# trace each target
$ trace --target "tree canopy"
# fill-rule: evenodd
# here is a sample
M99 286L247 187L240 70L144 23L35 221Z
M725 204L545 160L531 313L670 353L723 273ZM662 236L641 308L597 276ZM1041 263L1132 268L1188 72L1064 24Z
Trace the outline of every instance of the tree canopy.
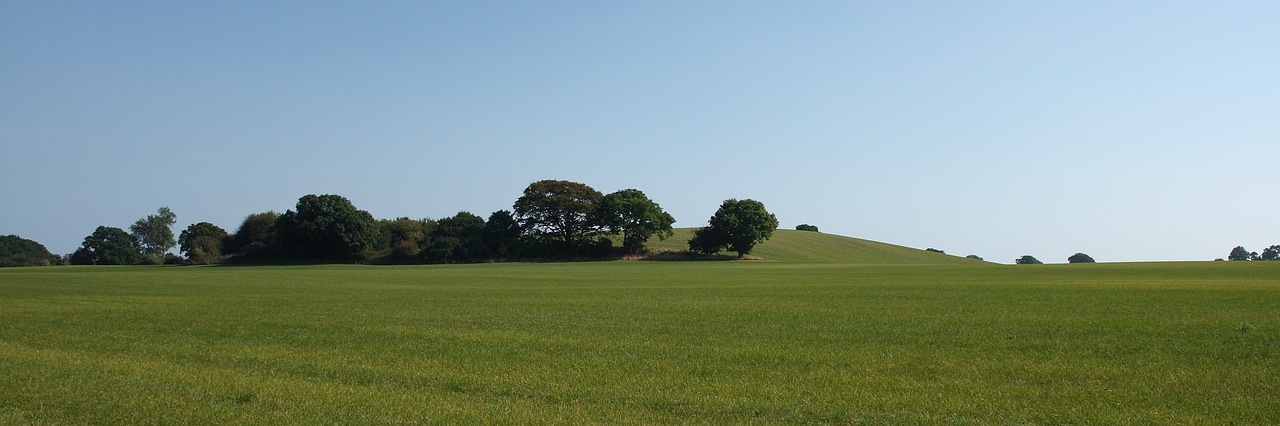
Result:
M819 228L816 226L808 224L796 225L795 230L801 231L819 232Z
M177 217L168 207L160 207L155 214L149 215L136 221L130 228L130 234L135 238L138 247L143 255L156 260L161 260L165 253L177 245L172 229Z
M296 209L287 211L276 220L276 227L281 247L292 256L313 260L365 260L371 256L373 249L383 238L380 227L369 212L358 209L347 199L338 195L310 195L302 196L297 202Z
M1251 257L1251 253L1246 249L1242 246L1236 246L1230 253L1227 260L1236 261L1248 261Z
M604 196L598 210L600 221L610 232L622 235L624 250L629 253L638 253L644 250L646 241L655 236L662 240L673 235L672 226L676 220L641 191L636 189L625 189Z
M1095 263L1095 260L1090 256L1086 254L1082 253L1076 253L1068 257L1068 262L1073 264L1076 263Z
M1260 255L1261 260L1270 261L1280 260L1280 245L1273 245L1263 250L1261 257Z
M114 227L98 226L92 234L86 237L79 249L71 255L70 263L85 265L130 265L140 263L144 258L134 237L122 229Z
M570 252L580 250L601 228L596 211L603 198L602 194L589 186L581 183L559 180L541 180L529 185L514 205L514 211L526 232L537 238L545 239L562 249Z
M0 267L27 266L45 266L58 263L58 257L50 253L45 246L35 241L23 238L16 235L0 236Z
M1020 265L1031 264L1041 264L1043 263L1031 255L1024 255L1015 260L1015 263Z
M222 228L208 222L201 222L190 225L181 232L178 239L179 247L191 263L206 264L219 262L223 253L223 248L230 240L229 234Z
M735 252L741 257L749 254L756 244L768 240L778 225L777 217L766 210L762 202L749 199L726 199L709 221L708 226L695 231L694 236L689 242L690 250L706 254L713 254L725 249Z

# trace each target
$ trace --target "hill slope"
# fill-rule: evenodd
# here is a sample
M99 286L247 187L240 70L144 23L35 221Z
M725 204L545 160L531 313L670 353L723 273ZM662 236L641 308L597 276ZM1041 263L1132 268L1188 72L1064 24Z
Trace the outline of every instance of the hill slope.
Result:
M775 231L771 239L756 246L750 256L772 261L830 263L880 264L976 264L981 262L965 258L872 241L823 233L779 229ZM673 236L663 241L652 239L647 245L652 248L683 250L688 250L687 242L693 236L693 228L678 228Z

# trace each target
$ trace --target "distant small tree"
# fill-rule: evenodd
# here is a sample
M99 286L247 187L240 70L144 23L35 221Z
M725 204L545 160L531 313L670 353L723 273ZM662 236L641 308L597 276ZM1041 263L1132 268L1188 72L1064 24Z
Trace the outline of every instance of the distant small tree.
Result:
M945 254L945 251L939 249L931 248L926 248L926 251L938 253L943 254Z
M1015 260L1016 265L1017 264L1023 265L1028 264L1042 264L1042 262L1037 259L1033 256L1029 255L1024 255Z
M1265 249L1264 249L1261 255L1261 260L1269 261L1280 260L1280 245L1273 245Z
M982 257L972 254L966 256L966 259L971 259L981 261L985 260Z
M134 237L141 252L147 257L156 263L162 263L164 254L178 244L173 235L172 227L176 221L176 215L167 207L160 207L156 214L147 216L136 221L130 228L130 234Z
M1095 263L1094 259L1088 255L1083 253L1076 253L1069 257L1068 258L1068 262L1073 264L1076 263Z
M689 246L692 251L708 254L713 254L725 249L736 252L740 258L751 252L756 244L768 240L778 225L777 217L766 210L762 202L749 199L730 199L723 202L721 206L711 218L708 226L695 231L694 236L689 242Z
M134 237L122 229L113 227L99 226L91 235L87 236L78 250L72 255L70 260L72 264L89 265L129 265L141 263L145 257L140 250Z
M1230 253L1227 260L1236 261L1246 261L1250 260L1250 252L1242 246L1236 246Z
M795 230L801 231L819 232L819 228L816 226L808 224L796 225Z

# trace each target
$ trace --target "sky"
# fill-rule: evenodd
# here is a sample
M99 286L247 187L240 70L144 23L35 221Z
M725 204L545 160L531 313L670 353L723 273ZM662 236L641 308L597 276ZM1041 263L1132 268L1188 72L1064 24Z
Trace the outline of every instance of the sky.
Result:
M676 227L702 227L724 199L759 199L787 229L810 223L829 233L1010 263L1024 253L1055 264L1080 251L1102 262L1224 259L1237 244L1257 252L1280 241L1274 171L1280 150L1280 1L929 1L756 2L752 1L329 2L325 1L116 2L0 0L0 232L39 241L55 253L71 253L97 226L127 226L166 205L178 215L175 233L195 222L211 222L233 232L248 213L289 210L306 194L340 194L379 218L434 218L509 209L530 182L549 178L582 182L604 193L639 188L677 219Z

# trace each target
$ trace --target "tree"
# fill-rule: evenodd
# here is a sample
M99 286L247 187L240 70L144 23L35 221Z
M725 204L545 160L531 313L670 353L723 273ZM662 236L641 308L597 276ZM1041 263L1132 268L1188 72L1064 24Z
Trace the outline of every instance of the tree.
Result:
M373 249L383 237L377 222L369 212L358 209L347 199L338 195L318 195L310 194L299 198L295 210L288 210L275 221L281 248L286 256L298 259L332 261L364 261L372 256Z
M142 262L144 257L138 246L137 241L134 237L120 228L99 226L92 234L86 237L81 246L70 258L71 264L94 265L130 265Z
M796 225L795 229L799 231L819 232L819 228L817 226L806 224Z
M730 199L724 202L711 218L707 227L697 229L689 243L691 251L713 254L725 249L737 252L739 259L749 253L756 244L768 240L779 224L776 216L768 212L761 202L749 199L738 200Z
M200 222L190 225L181 232L178 238L178 245L181 252L185 253L188 257L192 257L192 250L196 247L195 240L201 237L208 237L218 242L218 250L220 255L223 242L229 238L229 234L222 228L208 222ZM200 245L207 254L209 241L204 241Z
M498 210L491 214L485 224L484 239L487 245L489 257L493 259L501 259L513 256L517 249L522 229L512 212L505 210Z
M229 252L237 252L246 258L253 259L264 259L272 257L276 254L277 242L275 225L279 215L273 211L256 213L246 216L231 239L231 245L227 248Z
M656 235L661 241L673 235L674 218L646 196L642 191L635 189L625 189L607 195L602 199L598 213L601 223L613 233L623 235L623 249L629 253L638 253L644 250L646 241Z
M1069 257L1068 258L1068 262L1073 264L1076 263L1095 263L1094 259L1088 255L1083 253L1076 253Z
M0 236L0 267L29 266L45 266L61 263L59 258L48 251L46 247L35 241L22 238L16 235Z
M1261 255L1261 260L1271 261L1276 260L1280 260L1280 245L1273 245L1265 249L1264 249Z
M985 260L984 259L977 255L971 254L966 256L966 259L971 259L981 261Z
M163 255L177 244L174 238L172 227L176 221L176 215L167 207L160 207L155 214L140 219L130 226L130 234L134 237L141 252L147 257L152 259L158 263L163 260Z
M1020 265L1029 264L1042 264L1042 262L1037 259L1033 256L1029 255L1024 255L1019 258L1015 260L1015 263Z
M201 222L190 225L181 232L178 239L178 244L181 251L186 255L188 262L198 264L208 264L221 262L223 254L223 248L231 244L231 238L225 230L209 222Z
M584 184L560 180L544 180L532 183L525 189L523 195L514 203L514 211L526 232L533 237L547 240L565 252L579 251L601 228L595 211L603 198L601 193Z
M1230 253L1227 260L1236 261L1246 261L1250 260L1250 252L1242 246L1236 246Z
M484 239L485 225L484 219L474 214L463 211L454 216L437 220L434 228L427 238L428 242L423 251L428 260L439 262L460 262L480 260L486 257L487 249Z

